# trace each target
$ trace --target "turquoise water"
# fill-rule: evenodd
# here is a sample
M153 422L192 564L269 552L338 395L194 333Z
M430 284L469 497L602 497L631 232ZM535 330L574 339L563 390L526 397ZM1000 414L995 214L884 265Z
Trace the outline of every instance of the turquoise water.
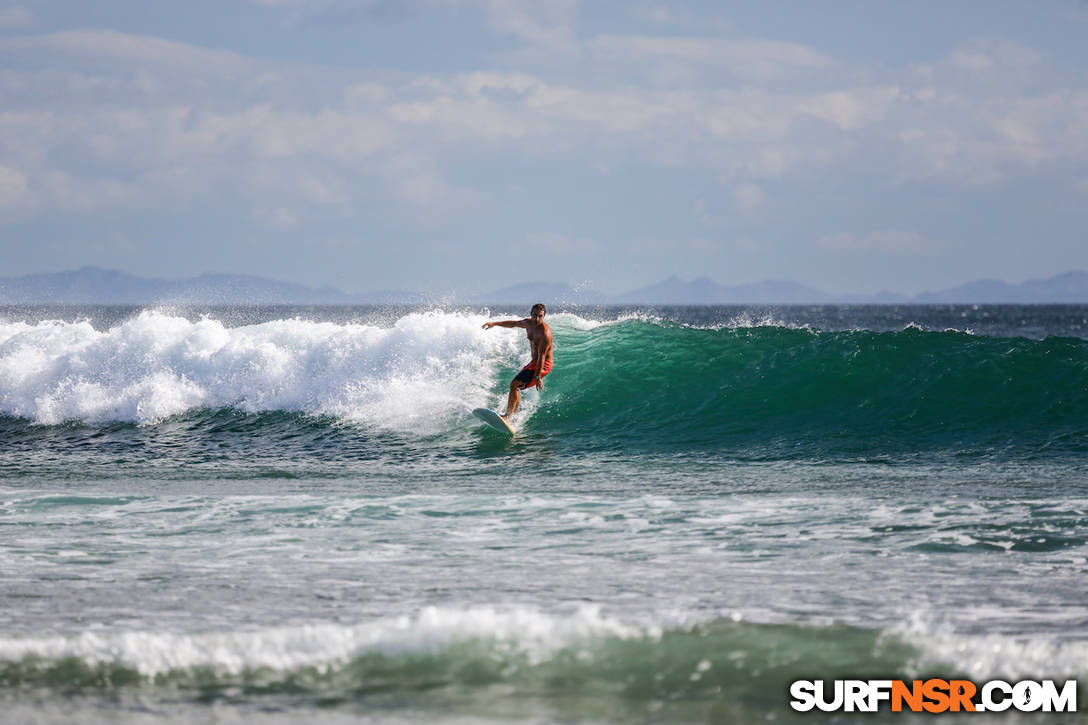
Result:
M820 722L788 710L788 682L799 678L943 676L1081 679L1088 673L1088 307L934 307L577 309L552 313L557 365L542 394L529 400L512 441L473 420L470 408L503 402L508 380L529 357L521 331L479 328L520 311L347 308L134 309L128 308L0 308L0 700L18 722L160 722L419 722Z

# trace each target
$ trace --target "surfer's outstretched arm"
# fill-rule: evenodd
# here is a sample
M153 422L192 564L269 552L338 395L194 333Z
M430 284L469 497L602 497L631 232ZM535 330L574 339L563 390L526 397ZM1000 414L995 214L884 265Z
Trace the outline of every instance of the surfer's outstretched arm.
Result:
M531 319L528 318L520 320L510 320L484 323L482 327L485 330L495 326L510 328L526 328L531 321Z

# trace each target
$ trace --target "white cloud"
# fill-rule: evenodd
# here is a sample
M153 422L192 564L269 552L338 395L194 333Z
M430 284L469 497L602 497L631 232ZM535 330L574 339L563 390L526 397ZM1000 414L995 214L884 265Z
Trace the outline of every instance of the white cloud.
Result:
M34 17L32 13L24 7L20 6L12 6L0 10L0 28L17 29L31 26L34 22Z
M518 72L472 72L459 74L455 78L455 83L462 89L475 96L484 96L491 92L511 94L515 96L522 96L531 89L539 85L538 79L530 74Z
M28 195L28 180L25 174L18 169L6 166L0 166L0 210L17 210L18 207L26 202Z
M324 249L341 251L361 248L366 246L366 241L356 236L341 234L326 237L317 241L317 245Z
M531 255L541 255L561 257L578 256L600 252L601 244L596 240L588 238L572 238L559 233L550 233L532 233L525 236L518 248Z
M315 205L334 205L347 203L350 199L343 183L338 179L331 175L307 174L297 179L296 184L300 191L301 200Z
M40 175L36 180L40 190L38 200L43 207L57 207L62 209L83 212L96 211L102 208L125 203L134 203L145 196L145 190L140 183L126 183L107 178L97 177L79 177L69 172L61 170L51 170Z
M724 253L729 249L730 245L727 241L719 239L697 238L682 243L682 247L703 255L720 255Z
M923 86L930 86L974 96L983 95L1014 95L1031 94L1038 91L1041 82L1053 69L1049 68L1042 55L1034 49L1008 40L974 39L962 43L945 56L927 62L915 64L903 73L903 82Z
M676 238L668 239L655 238L638 239L628 242L627 247L630 251L653 256L667 255L672 256L682 252L692 252L697 255L714 257L738 251L751 251L764 246L762 242L748 238L733 238L694 237L680 239ZM697 273L704 270L691 270Z
M674 8L663 5L656 5L654 6L640 6L636 7L631 10L632 15L637 18L646 22L659 25L668 25L685 23L689 21L689 16L681 13Z
M672 5L648 5L633 7L630 12L633 17L645 23L661 26L697 26L705 30L706 28L725 29L730 26L729 20L721 16L706 17L680 9Z
M941 245L937 241L926 238L914 232L890 229L872 231L868 234L861 236L850 233L841 233L823 237L817 241L818 246L831 251L843 253L853 252L858 253L878 253L890 255L908 255L929 254L938 250Z
M627 63L675 61L696 65L711 65L731 75L756 80L771 80L787 77L802 71L817 71L832 68L837 64L830 56L799 44L724 36L708 37L613 35L602 34L588 41L588 48L599 59L612 62Z
M302 11L338 10L356 8L375 10L380 10L387 6L405 5L412 4L413 0L244 0L249 3L272 8L281 8ZM423 5L428 4L425 0L415 0L415 4Z
M252 70L256 64L245 56L229 51L208 49L152 36L137 35L109 30L72 30L43 35L13 37L0 40L0 54L31 51L44 51L103 61L113 61L125 64L137 64L144 69L148 66L165 66L178 71L219 73Z
M263 225L272 229L281 230L286 230L298 227L299 219L298 213L286 208L266 208L260 207L253 210L253 214L257 221Z
M384 141L383 131L366 118L340 114L307 115L258 107L231 113L208 113L183 106L157 109L109 109L78 115L44 113L0 114L0 154L5 158L21 157L30 182L24 205L33 212L54 208L94 212L110 206L141 204L171 204L201 197L211 198L226 192L251 196L260 208L276 209L279 199L310 206L345 205L356 192L359 162L377 154ZM125 180L71 172L54 152L63 143L69 163L81 157L85 163L120 171ZM280 228L288 224L286 217L259 213L260 219ZM14 198L16 186L13 181L8 194Z
M390 95L389 89L385 86L381 84L373 82L364 82L349 86L345 91L345 101L350 105L359 105L367 107L383 103L389 99Z
M317 157L332 157L342 160L356 160L373 156L390 145L395 131L384 120L368 113L351 113L329 109L314 113L261 109L263 117L258 125L252 128L252 138L255 150L262 156L276 158L310 155ZM246 118L244 113L239 119L245 125ZM231 118L224 119L229 123Z
M754 213L764 206L768 198L766 193L760 186L750 183L745 183L734 187L731 193L733 199L738 208L747 213Z
M706 95L700 99L700 112L693 118L715 137L727 142L766 142L781 139L788 132L794 113L790 106L790 99L782 95L753 90L725 91Z
M381 170L396 198L401 202L421 210L425 215L420 219L429 218L439 219L452 213L476 206L482 201L482 195L469 189L452 186L429 159L416 155L407 154L389 160Z
M946 63L955 68L972 74L1007 73L1012 69L1025 69L1037 67L1042 61L1040 54L1035 50L1013 42L1001 40L987 40L977 39L968 42L954 49L948 58Z
M575 51L577 44L574 29L577 22L580 5L580 0L550 0L543 2L536 0L483 0L491 27L498 32L513 35L535 46L557 53L569 53Z
M306 216L285 201L291 194L316 205L342 205L384 194L398 202L445 213L477 205L484 194L448 182L446 164L482 153L503 152L507 159L562 158L603 166L620 159L706 172L726 185L737 208L753 212L766 202L763 180L810 180L848 164L888 164L887 179L964 186L999 183L1020 174L1088 163L1088 93L1052 87L1027 91L958 81L967 72L997 83L1003 71L1034 73L1042 62L1030 49L1004 44L970 43L933 65L932 72L916 67L865 84L840 61L804 45L741 37L599 35L586 41L585 68L612 62L613 74L562 75L541 70L474 71L447 75L391 74L270 63L235 54L152 37L101 30L80 30L0 39L0 50L29 70L0 70L0 89L8 110L0 112L0 166L19 169L26 187L6 186L3 199L21 195L23 208L82 208L160 198L194 198L237 187L260 210L290 209L296 220ZM469 5L486 11L494 29L532 43L568 47L577 27L578 3L433 0L436 5ZM659 62L711 69L710 77L693 75L683 85L657 87L643 81ZM910 241L886 236L840 241L840 246L891 250ZM77 59L69 69L42 69L34 64L55 65L59 56ZM292 184L265 183L253 171L292 178Z
M716 218L710 213L708 203L705 198L700 197L696 199L693 206L695 216L702 224L712 224L716 222Z
M862 88L821 93L803 98L795 106L797 111L809 114L835 124L844 131L853 131L876 122L884 118L900 95L900 88L893 86Z
M975 187L1001 183L1013 177L1038 172L1047 167L1055 169L1088 161L1088 123L1083 120L1088 108L1088 92L1064 91L1035 96L972 96L954 92L940 92L926 106L924 115L906 105L897 116L896 140L900 156L900 173L904 178L929 180L961 186Z
M529 134L534 119L520 110L520 101L503 101L483 96L471 87L479 79L469 79L469 88L455 81L436 94L426 98L390 104L385 111L390 119L400 124L430 128L442 139L461 142L472 140L495 142L507 139L520 139Z

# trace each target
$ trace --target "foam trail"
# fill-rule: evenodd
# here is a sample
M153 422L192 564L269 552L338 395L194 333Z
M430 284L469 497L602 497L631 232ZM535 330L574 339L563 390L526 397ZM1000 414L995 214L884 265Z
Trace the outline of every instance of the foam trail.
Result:
M516 336L484 333L481 316L435 312L407 314L390 327L283 320L232 329L215 320L192 321L149 310L135 318L106 331L97 331L87 322L0 323L0 414L26 418L41 424L57 424L71 420L151 423L196 409L229 407L251 413L277 410L332 416L381 426L391 419L418 431L420 424L459 415L462 400L487 400L501 367L515 365L524 353L522 341Z

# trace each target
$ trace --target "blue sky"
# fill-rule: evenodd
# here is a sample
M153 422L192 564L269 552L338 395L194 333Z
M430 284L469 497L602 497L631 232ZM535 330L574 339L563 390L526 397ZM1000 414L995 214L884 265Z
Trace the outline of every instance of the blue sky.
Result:
M210 271L248 273L356 292L385 288L468 294L526 281L569 282L616 293L678 275L735 284L785 277L834 293L920 292L988 276L1015 282L1088 267L1088 6L1083 2L649 2L474 0L192 0L178 4L140 0L40 0L0 6L0 232L5 276L97 265L150 276L181 277Z

